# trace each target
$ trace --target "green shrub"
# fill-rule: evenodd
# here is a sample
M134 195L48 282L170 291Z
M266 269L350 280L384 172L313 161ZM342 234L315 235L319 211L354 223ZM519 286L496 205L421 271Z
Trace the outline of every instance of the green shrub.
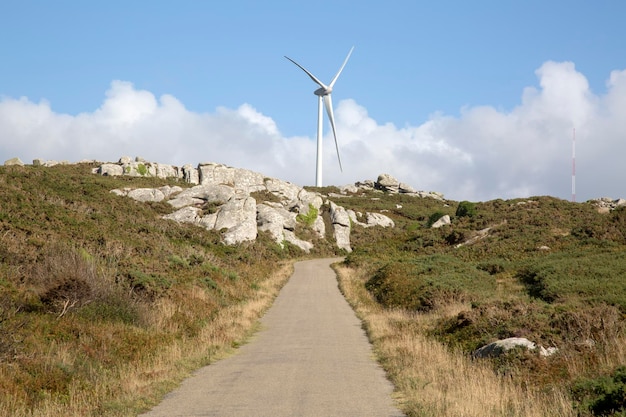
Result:
M403 307L411 310L428 311L451 302L469 300L473 299L485 294L491 294L494 290L494 281L488 274L478 270L470 264L449 255L418 256L408 261L391 263L379 269L370 280L366 283L366 287L380 303L387 307Z
M298 214L296 218L296 220L310 227L311 227L317 218L320 211L311 204L309 204L309 208L306 214Z
M626 251L600 248L584 248L571 251L562 251L548 254L537 259L531 259L519 266L516 277L526 288L529 295L551 303L571 299L575 299L583 302L588 305L607 304L619 307L622 311L626 313Z
M219 287L215 280L214 280L210 277L203 277L199 279L199 281L202 285L208 289L215 290L219 288Z
M129 273L129 279L133 290L138 293L148 297L149 298L153 298L163 293L173 285L172 281L166 277L154 274L147 274L137 270L134 270Z
M474 203L467 201L463 201L461 202L460 202L455 213L456 217L474 217L476 213L476 207Z
M589 379L581 380L573 385L572 392L574 398L579 404L579 408L585 411L589 411L594 415L598 416L615 415L626 410L626 366L620 366L614 370L612 374L608 376L603 376L593 379Z
M185 269L190 267L190 262L177 255L170 255L169 260L170 264L173 269Z
M131 300L120 295L118 299L100 300L87 305L78 310L76 314L80 317L84 318L92 322L102 321L119 322L131 325L138 324L140 317L136 304Z
M141 176L145 176L148 174L148 170L147 167L143 163L139 163L137 166L137 171Z
M476 267L479 269L489 273L490 275L494 275L503 272L505 269L505 261L498 259L494 259L496 260L491 260L479 263Z

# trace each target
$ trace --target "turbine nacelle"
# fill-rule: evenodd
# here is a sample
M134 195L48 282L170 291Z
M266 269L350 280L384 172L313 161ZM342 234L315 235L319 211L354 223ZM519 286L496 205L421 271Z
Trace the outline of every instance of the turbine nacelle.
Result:
M332 93L332 88L325 87L321 87L314 91L314 93L315 95L320 96L326 96Z

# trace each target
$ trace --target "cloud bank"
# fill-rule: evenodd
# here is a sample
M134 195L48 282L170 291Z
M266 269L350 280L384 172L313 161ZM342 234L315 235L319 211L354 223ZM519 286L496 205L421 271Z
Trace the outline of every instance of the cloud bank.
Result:
M344 172L339 172L332 136L325 134L324 184L342 185L388 173L420 190L443 192L450 199L475 201L546 195L571 199L572 133L576 128L577 201L604 196L626 197L626 165L623 161L626 150L626 70L611 72L604 94L593 94L585 77L571 62L546 62L536 72L539 84L522 91L519 105L509 111L487 106L466 107L457 118L436 113L420 125L399 127L389 123L383 124L371 118L364 107L353 100L340 101L335 112ZM35 158L77 161L85 159L116 162L123 155L144 157L148 160L179 165L210 161L253 170L302 185L313 185L315 174L315 142L313 137L284 137L273 120L246 103L235 109L219 108L213 113L197 113L187 110L181 102L171 95L156 97L149 91L135 89L130 82L113 81L100 108L93 112L71 115L55 113L47 101L35 103L26 98L0 98L0 162L16 156L28 163Z

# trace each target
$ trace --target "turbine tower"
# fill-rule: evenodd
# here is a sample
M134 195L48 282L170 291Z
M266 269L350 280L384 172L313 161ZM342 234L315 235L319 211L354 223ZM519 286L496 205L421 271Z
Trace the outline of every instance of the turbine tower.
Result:
M332 103L331 95L334 85L347 62L354 48L353 46L349 52L341 67L328 86L324 84L310 72L292 59L286 56L285 57L301 69L320 87L313 92L318 96L318 113L317 136L316 174L316 187L322 187L322 140L323 118L323 105L325 105L327 113L333 133L340 170L343 171L339 153L337 139Z

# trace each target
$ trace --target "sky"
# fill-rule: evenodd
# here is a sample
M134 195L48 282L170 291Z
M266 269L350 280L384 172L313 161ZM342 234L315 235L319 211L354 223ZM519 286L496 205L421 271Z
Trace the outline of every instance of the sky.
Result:
M115 162L122 156L140 156L149 161L178 165L215 162L256 171L303 186L315 184L317 110L316 83L283 56L289 56L328 84L354 45L354 51L332 90L338 145L344 171L339 168L333 137L326 118L323 131L323 185L343 185L376 178L385 172L418 190L442 192L447 199L479 201L549 195L571 201L574 142L576 174L576 202L601 197L626 198L626 60L624 51L626 3L620 0L434 1L399 0L371 1L320 0L315 2L230 0L224 2L111 0L105 2L8 0L0 2L0 163L16 156L28 164L34 159L78 161L86 159Z

